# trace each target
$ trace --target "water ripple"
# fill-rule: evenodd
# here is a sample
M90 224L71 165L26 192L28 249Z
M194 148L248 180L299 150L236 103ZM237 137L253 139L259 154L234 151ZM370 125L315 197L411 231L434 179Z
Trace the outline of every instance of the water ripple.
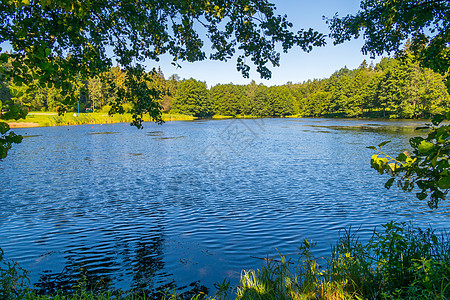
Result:
M368 162L372 152L364 147L386 139L392 140L387 149L394 151L407 147L407 132L381 131L375 128L385 128L390 124L387 120L364 125L361 121L300 119L296 120L271 119L267 120L234 120L166 123L163 127L146 123L147 133L124 125L84 126L27 129L27 135L38 137L26 139L12 150L0 167L3 186L0 195L0 245L7 255L31 271L31 281L45 291L59 284L74 282L85 275L94 282L109 282L114 287L128 289L134 287L150 290L166 288L184 290L202 285L212 289L213 283L229 276L236 283L242 268L260 268L263 258L281 253L293 254L305 238L318 242L314 253L321 256L327 255L339 232L352 226L360 232L363 240L370 236L374 228L392 219L442 227L447 226L450 214L449 205L443 205L439 210L430 211L423 202L397 190L386 191L383 187L385 179L371 170ZM341 126L354 126L347 131Z

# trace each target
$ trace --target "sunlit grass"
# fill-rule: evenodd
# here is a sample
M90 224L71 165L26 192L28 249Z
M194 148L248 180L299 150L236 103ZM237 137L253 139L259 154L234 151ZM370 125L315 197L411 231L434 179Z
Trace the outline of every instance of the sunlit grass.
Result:
M25 119L13 120L5 120L9 123L13 123L11 127L38 127L61 126L71 125L94 124L128 123L132 123L132 114L127 113L123 114L117 114L110 116L106 113L80 113L79 115L75 113L66 113L62 115L54 113L30 112ZM165 121L190 120L196 119L194 117L178 114L163 114L161 118ZM148 115L144 115L144 122L151 122L152 120Z
M281 255L276 259L270 259L267 264L257 271L244 271L241 276L241 281L237 289L237 299L374 299L450 299L450 248L448 235L437 236L432 229L423 230L404 223L391 223L383 225L383 230L376 231L369 242L364 244L360 242L357 235L349 230L344 232L332 249L332 254L328 259L326 265L321 267L318 259L312 255L313 243L306 241L299 247L299 256L297 260L289 259Z

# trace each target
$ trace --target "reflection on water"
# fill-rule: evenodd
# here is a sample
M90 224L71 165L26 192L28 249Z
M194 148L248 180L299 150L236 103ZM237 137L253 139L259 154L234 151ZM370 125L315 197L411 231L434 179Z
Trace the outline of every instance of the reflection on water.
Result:
M393 141L384 147L386 151L396 153L408 148L408 139L423 122L372 121L324 119L259 119L255 120L236 120L172 122L163 125L145 124L146 132L123 124L67 127L15 129L16 133L26 133L32 137L17 145L0 165L2 188L0 195L0 245L8 256L30 271L32 281L43 294L84 279L95 288L139 289L151 293L167 290L181 292L214 290L214 284L228 277L236 284L242 269L259 268L262 263L260 259L278 253L295 253L300 242L306 238L317 242L316 255L327 255L340 230L349 226L360 228L361 240L368 239L374 227L393 219L442 228L448 224L449 206L444 204L438 211L428 210L426 203L396 189L384 190L385 179L370 168L369 161L373 152L365 147L387 140Z

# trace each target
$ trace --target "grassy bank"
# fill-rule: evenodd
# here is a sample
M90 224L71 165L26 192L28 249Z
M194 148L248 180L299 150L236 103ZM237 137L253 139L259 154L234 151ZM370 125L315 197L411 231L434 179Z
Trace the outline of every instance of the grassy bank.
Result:
M132 115L128 113L110 116L106 113L81 113L78 115L75 113L67 113L63 115L58 115L57 113L49 112L30 112L25 119L13 120L5 120L12 128L37 127L62 126L71 125L94 124L128 123L132 123ZM161 118L165 121L196 120L197 118L192 116L179 114L168 114L164 113ZM262 118L261 116L243 115L231 116L215 115L210 118L215 120L226 119L231 119L235 118L240 119L255 119ZM148 123L152 121L148 115L144 115L144 121ZM304 116L295 115L290 116L285 116L285 118L301 118ZM382 117L378 116L379 119L387 119Z
M72 125L93 124L129 123L132 121L132 115L128 113L110 116L106 113L81 113L78 115L75 113L67 113L63 115L58 115L57 113L49 112L30 112L25 119L13 120L5 120L12 128L39 127L60 126ZM179 114L169 114L163 113L162 118L165 121L197 120L198 118L192 116ZM262 118L258 116L245 115L231 116L215 115L210 119L217 119L215 120L236 118L249 119ZM152 121L148 115L144 115L144 121L148 123Z
M382 230L375 231L369 242L363 244L359 241L358 236L349 229L344 232L333 247L331 256L327 258L316 258L313 254L314 243L306 240L300 245L297 257L288 258L284 256L266 259L267 263L259 270L242 271L239 286L232 287L224 280L216 294L212 296L198 294L192 297L192 294L178 295L169 292L155 295L146 295L141 292L95 291L82 282L75 285L69 290L61 291L54 295L39 295L27 286L27 273L17 265L4 259L0 251L0 299L152 299L156 298L165 299L236 299L240 300L255 299L404 299L450 299L450 249L448 235L436 235L432 229L413 228L410 224L392 222L384 225Z
M11 128L32 127L62 126L67 125L97 124L124 123L130 123L132 120L132 114L118 114L110 116L106 113L80 113L79 115L72 113L67 113L60 116L56 113L46 112L47 113L39 112L30 112L25 119L11 120L7 121ZM195 117L177 114L163 114L163 120L166 121L189 120L193 120ZM144 121L152 121L148 115L144 115Z

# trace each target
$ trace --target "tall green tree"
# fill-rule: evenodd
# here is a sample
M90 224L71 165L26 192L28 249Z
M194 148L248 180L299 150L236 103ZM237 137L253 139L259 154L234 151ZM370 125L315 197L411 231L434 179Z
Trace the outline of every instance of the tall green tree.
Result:
M288 115L292 115L294 112L294 105L293 107L294 98L291 93L287 86L273 86L268 89L268 98L266 102L265 114L269 116L277 116L277 117L281 116L283 117Z
M196 117L209 117L214 114L213 109L213 105L210 99L210 95L205 83L196 80L191 78L180 83L177 92L176 96L172 105L172 112L179 113L189 115Z
M245 102L243 106L243 111L244 115L259 116L265 116L266 114L265 110L266 104L268 97L268 88L262 84L257 85L253 80L247 87L246 93Z
M211 100L214 104L214 111L216 114L228 116L235 116L241 113L241 109L239 101L240 97L239 89L235 85L231 84L220 84L211 88L210 92L211 94Z

